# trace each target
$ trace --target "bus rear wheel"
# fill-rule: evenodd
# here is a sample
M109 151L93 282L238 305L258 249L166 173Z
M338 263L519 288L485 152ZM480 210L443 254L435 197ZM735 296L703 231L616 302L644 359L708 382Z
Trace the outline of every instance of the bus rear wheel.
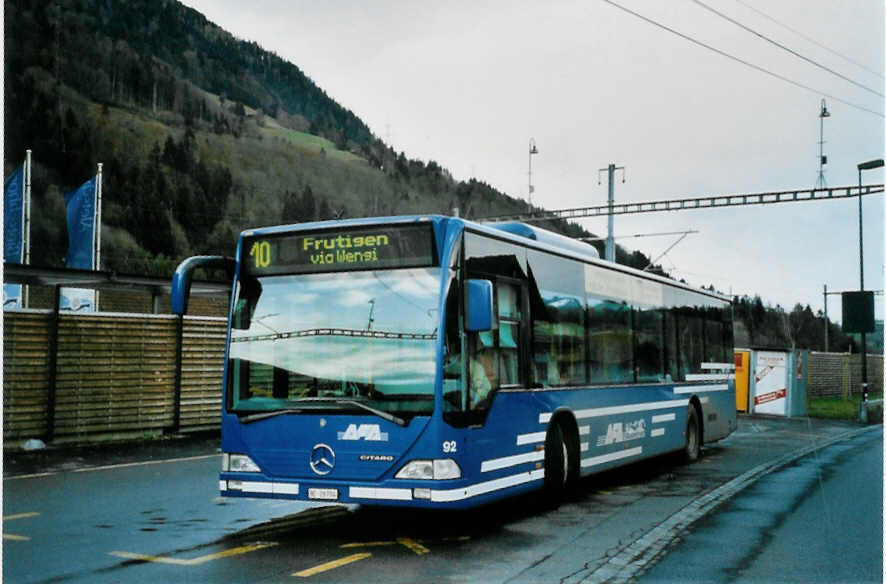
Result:
M687 417L685 435L685 442L682 456L684 463L691 463L697 461L700 455L701 437L699 420L696 406L690 405L687 412Z

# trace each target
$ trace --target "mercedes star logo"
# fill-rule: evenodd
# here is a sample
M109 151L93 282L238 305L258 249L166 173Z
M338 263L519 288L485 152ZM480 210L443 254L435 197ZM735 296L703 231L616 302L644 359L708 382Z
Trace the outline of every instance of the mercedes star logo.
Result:
M333 470L335 463L335 454L332 448L325 444L320 443L315 445L311 453L309 463L312 470L319 475L324 475L328 474Z

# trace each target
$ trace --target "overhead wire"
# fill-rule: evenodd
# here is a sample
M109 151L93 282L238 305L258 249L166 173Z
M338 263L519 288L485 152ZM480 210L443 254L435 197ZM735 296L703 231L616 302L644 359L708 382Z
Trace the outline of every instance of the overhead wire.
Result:
M805 61L830 73L858 87L881 97L886 97L886 95L852 79L812 59L807 57L779 42L766 36L759 32L749 27L707 4L699 0L691 0L696 4L722 18L744 30L776 46Z
M853 59L821 43L815 39L793 28L762 11L741 0L734 0L738 3L750 10L793 33L807 41L860 68L868 72L881 78L885 78L882 72L876 71Z
M611 0L601 0L604 2L652 25L667 31L692 43L707 49L729 59L798 87L841 103L850 107L884 118L884 114L814 88L789 78L719 49L678 31L621 5Z

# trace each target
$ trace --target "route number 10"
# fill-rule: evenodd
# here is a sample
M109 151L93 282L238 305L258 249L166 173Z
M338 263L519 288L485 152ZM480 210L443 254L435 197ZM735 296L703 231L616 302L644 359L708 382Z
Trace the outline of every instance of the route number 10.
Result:
M255 268L264 268L269 266L271 262L271 250L270 243L266 241L254 242L249 254L253 259Z

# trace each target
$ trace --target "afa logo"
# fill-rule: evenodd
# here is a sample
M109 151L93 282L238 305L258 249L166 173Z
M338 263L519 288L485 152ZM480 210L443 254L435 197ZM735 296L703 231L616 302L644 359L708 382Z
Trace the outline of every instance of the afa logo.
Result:
M606 435L599 436L597 440L597 447L601 446L624 442L644 438L646 433L646 426L644 418L627 423L613 423L608 425L607 431Z
M344 432L338 432L337 436L339 440L354 441L362 440L369 441L380 441L387 442L390 435L386 432L381 432L379 424L350 424Z

